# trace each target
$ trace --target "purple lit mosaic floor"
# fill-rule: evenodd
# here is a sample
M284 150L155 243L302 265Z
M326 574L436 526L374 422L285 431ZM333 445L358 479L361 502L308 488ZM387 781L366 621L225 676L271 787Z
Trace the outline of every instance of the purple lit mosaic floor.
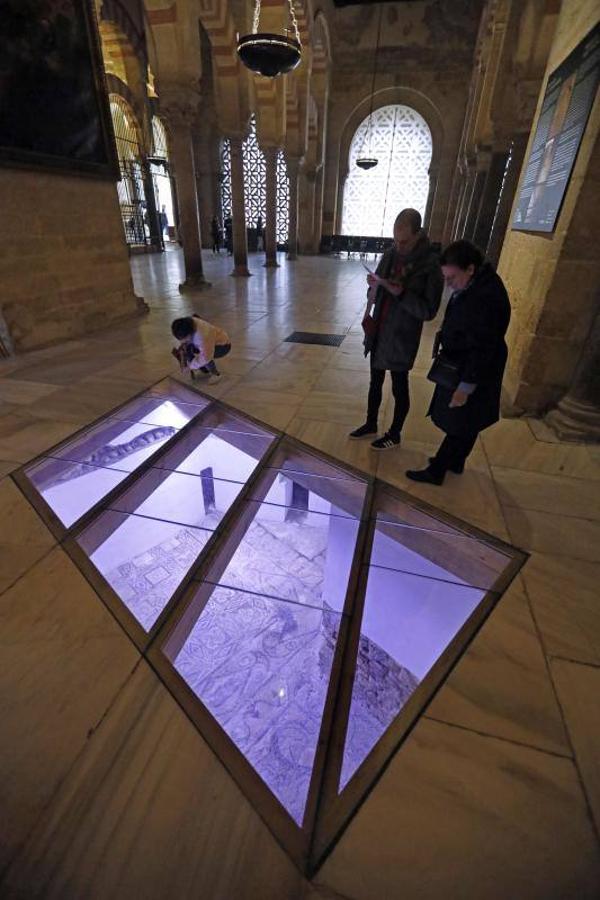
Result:
M17 478L41 515L97 585L102 599L113 608L144 654L150 653L157 672L169 671L168 685L218 754L221 739L228 742L228 766L242 786L249 767L257 774L271 803L301 831L308 846L320 819L311 818L315 808L347 820L346 787L353 782L362 796L378 773L373 752L383 741L392 753L524 560L518 551L429 509L380 482L354 472L169 379L23 469Z

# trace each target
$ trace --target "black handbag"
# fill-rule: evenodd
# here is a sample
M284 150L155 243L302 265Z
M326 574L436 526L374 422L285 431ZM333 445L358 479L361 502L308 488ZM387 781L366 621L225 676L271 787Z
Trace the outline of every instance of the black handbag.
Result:
M440 351L434 359L431 367L427 375L428 380L444 388L452 391L456 390L461 380L459 370L459 366L453 362Z

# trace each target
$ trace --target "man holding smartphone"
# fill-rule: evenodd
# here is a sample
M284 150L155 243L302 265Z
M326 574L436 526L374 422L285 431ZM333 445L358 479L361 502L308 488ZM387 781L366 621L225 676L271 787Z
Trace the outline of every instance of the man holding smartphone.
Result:
M350 433L352 439L375 437L378 433L378 417L386 371L390 371L395 404L393 419L389 429L380 437L372 441L371 447L376 450L392 449L400 445L401 431L410 406L408 376L417 354L424 322L434 318L439 308L443 289L443 277L437 255L432 249L428 237L421 227L421 214L416 210L408 208L400 212L394 224L394 244L382 257L375 272L367 275L368 288L366 313L363 321L365 356L370 354L371 377L368 397L366 423Z

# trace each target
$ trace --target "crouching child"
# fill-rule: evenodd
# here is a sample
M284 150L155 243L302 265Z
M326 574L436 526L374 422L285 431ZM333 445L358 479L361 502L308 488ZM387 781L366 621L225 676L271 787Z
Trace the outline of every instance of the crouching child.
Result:
M197 371L208 376L208 383L213 384L218 382L220 378L220 373L215 363L215 359L222 358L231 351L231 343L229 337L224 330L202 319L195 315L174 320L171 327L173 336L180 342L179 346L173 349L172 353L178 361L182 372L189 370L193 379Z

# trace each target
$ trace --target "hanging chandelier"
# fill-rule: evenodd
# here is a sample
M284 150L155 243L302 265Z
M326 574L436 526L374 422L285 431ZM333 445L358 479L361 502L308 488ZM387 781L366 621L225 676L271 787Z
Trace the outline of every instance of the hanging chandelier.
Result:
M377 166L379 159L370 154L372 121L375 86L377 71L378 52L381 32L382 16L383 4L380 3L378 24L374 58L373 75L372 80L370 102L370 108L367 127L363 140L359 156L356 160L356 165L363 170L368 170ZM364 153L365 143L369 146L366 154Z
M298 26L293 6L293 0L288 0L290 20L294 37L290 37L288 29L282 34L259 32L259 27L261 0L255 0L255 6L252 33L238 38L237 52L243 64L252 71L267 77L274 77L291 71L300 64L302 49Z

